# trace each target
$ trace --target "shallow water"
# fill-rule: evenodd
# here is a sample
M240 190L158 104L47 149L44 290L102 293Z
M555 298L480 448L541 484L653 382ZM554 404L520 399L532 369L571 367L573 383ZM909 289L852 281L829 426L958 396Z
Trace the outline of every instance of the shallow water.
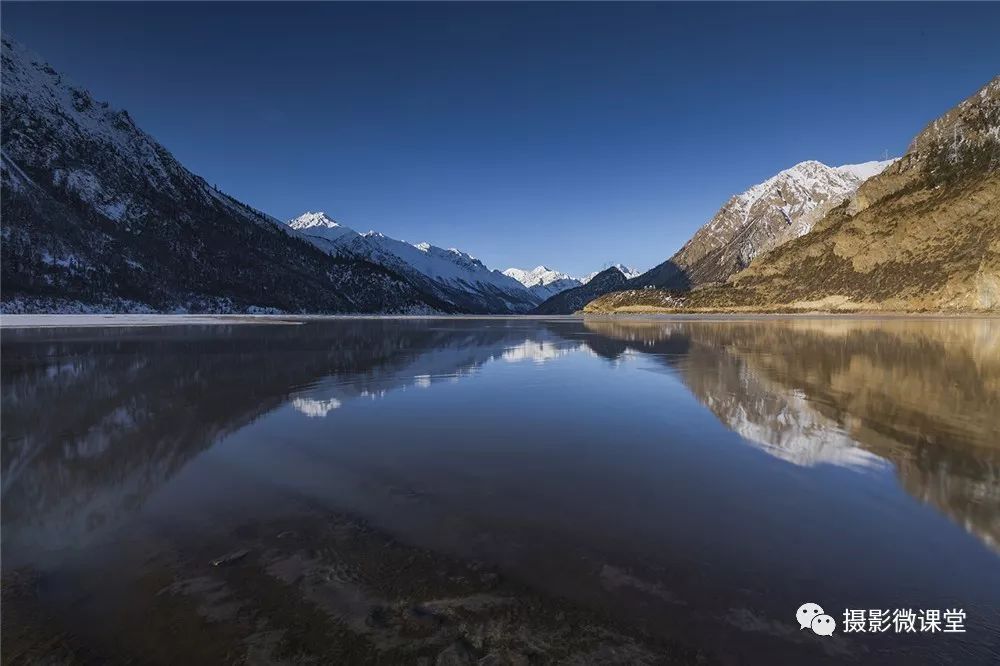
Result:
M405 541L452 556L485 561L546 595L571 599L649 634L679 639L723 663L993 663L1000 658L1000 319L773 319L743 320L473 319L345 319L278 325L13 330L2 332L2 525L4 570L30 567L46 577L44 603L59 617L99 618L109 611L96 580L127 580L172 542L195 541L256 521L318 508L350 513ZM845 609L955 609L966 611L965 633L843 633ZM800 630L794 612L804 602L818 602L840 625L832 638ZM112 554L128 550L143 554L121 561Z

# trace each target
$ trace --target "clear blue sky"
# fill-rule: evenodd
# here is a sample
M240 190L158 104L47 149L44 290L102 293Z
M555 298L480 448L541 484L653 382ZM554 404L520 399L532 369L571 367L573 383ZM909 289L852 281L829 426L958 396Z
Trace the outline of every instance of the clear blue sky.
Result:
M374 229L407 240L463 248L495 267L547 265L578 275L614 260L648 269L671 254L733 194L805 158L838 165L900 154L923 125L1000 73L1000 4L498 4L64 4L3 2L4 29L96 95L128 111L190 168L234 196L282 219L318 208L359 231Z

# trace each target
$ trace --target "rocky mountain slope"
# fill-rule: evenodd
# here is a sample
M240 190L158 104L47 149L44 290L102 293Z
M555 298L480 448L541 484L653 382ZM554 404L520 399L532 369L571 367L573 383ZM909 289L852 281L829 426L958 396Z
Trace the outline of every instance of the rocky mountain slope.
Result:
M272 218L220 192L182 166L161 144L137 127L128 113L93 99L87 91L71 84L49 65L5 36L2 45L2 178L3 236L0 251L3 311L52 312L95 311L290 312L415 312L452 311L454 307L408 282L402 275L370 262L330 256Z
M563 291L546 300L534 309L530 314L571 314L581 309L589 302L604 294L619 290L624 289L627 283L627 277L616 265L599 272L583 285Z
M669 289L684 289L723 281L750 264L754 258L784 243L807 233L822 216L849 197L868 178L884 170L893 160L834 167L810 159L795 165L733 197L672 257L641 276L632 283L636 287L652 286Z
M846 201L830 210L808 233L773 249L722 285L698 289L685 296L652 289L634 290L598 299L587 306L587 311L670 310L680 295L682 308L698 311L725 310L835 310L954 311L1000 309L1000 76L932 123L914 138L903 157L866 182Z
M518 281L496 270L491 270L475 257L456 249L445 249L425 243L415 245L372 231L363 234L339 224L322 212L308 212L288 222L289 227L303 234L317 247L336 256L365 260L387 268L405 277L423 291L432 294L462 312L505 314L522 313L532 308L542 300Z
M509 268L503 271L504 274L518 281L532 292L541 302L560 292L584 284L584 280L571 277L564 273L549 268L543 265L530 270L515 268Z

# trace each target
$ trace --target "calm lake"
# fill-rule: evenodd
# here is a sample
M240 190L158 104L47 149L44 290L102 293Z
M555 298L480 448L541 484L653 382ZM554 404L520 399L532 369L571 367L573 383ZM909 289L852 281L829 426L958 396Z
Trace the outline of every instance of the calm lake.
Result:
M498 655L512 663L761 663L986 664L1000 661L1000 319L734 319L440 319L313 319L303 323L3 330L2 339L2 524L5 662L12 662L14 638L22 660L54 655L82 662L188 663L296 662L471 663ZM964 610L964 633L894 630L845 633L844 613L849 610ZM799 629L795 609L816 602L839 623L833 637ZM580 627L576 636L560 634L560 624Z

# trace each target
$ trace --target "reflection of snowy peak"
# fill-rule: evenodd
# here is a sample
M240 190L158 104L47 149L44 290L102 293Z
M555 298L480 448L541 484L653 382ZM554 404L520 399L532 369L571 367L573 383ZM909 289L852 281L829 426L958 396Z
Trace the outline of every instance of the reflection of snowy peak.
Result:
M703 403L731 429L753 445L778 458L800 466L813 466L824 464L855 468L874 468L887 465L886 461L862 448L832 420L822 415L814 409L805 395L797 391L766 393L763 389L752 386L757 380L744 371L739 380L745 384L744 393L736 392L699 395Z
M372 231L361 234L336 222L321 212L308 212L288 222L288 226L303 233L318 247L331 253L363 259L386 267L412 278L437 296L464 310L472 312L514 313L527 311L540 301L529 290L516 280L496 270L491 270L475 257L456 249L445 249L425 243L415 245Z
M507 362L514 362L529 361L539 365L568 354L589 350L583 342L574 346L558 341L527 339L525 341L504 351L501 358Z

